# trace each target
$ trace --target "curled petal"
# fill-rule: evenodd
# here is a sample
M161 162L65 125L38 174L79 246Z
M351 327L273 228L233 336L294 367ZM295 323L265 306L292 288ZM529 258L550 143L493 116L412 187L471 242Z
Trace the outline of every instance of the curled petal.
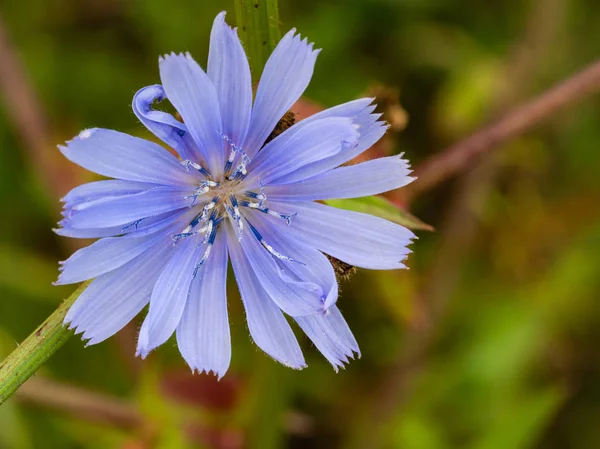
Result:
M208 166L210 172L215 176L222 169L224 160L221 117L219 103L214 85L206 74L193 58L188 54L172 54L162 57L159 61L160 74L163 86L171 103L182 116L187 128L191 134Z
M132 106L134 113L138 118L150 131L164 142L170 147L176 150L183 160L200 160L201 155L198 148L185 125L170 114L162 111L152 109L153 103L162 101L167 98L162 86L157 84L145 87L139 90L134 96Z

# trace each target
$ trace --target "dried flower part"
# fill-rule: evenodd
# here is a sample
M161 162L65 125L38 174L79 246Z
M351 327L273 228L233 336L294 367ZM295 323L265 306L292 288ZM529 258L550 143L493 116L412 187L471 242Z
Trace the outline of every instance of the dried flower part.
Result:
M345 281L349 280L351 276L355 274L357 270L357 268L349 264L342 261L331 256L326 256L332 265L337 277Z
M387 86L383 84L376 84L369 87L367 91L368 96L376 97L378 101L377 111L383 113L383 118L390 124L390 128L396 132L400 132L404 130L408 124L409 118L408 114L402 106L400 102L400 93L398 89L393 87Z
M267 139L265 143L268 143L276 137L283 133L286 130L295 124L295 114L291 111L287 111L284 115L279 121Z

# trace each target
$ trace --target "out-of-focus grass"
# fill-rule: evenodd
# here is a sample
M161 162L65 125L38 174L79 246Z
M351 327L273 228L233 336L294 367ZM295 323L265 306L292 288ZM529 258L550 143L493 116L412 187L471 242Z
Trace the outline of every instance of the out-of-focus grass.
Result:
M409 272L360 272L341 286L340 305L361 346L363 356L336 375L314 348L301 336L309 368L299 373L276 365L251 344L234 283L229 285L233 348L232 368L219 383L205 376L190 376L172 341L141 363L133 359L137 323L101 345L85 349L80 341L72 339L39 374L129 401L143 413L148 425L136 430L117 430L55 410L11 400L0 409L0 448L185 448L190 447L309 448L352 447L365 435L379 438L385 448L420 449L590 448L600 442L600 362L596 345L599 339L600 197L600 105L594 97L505 146L496 163L496 175L481 205L470 209L474 224L464 247L448 267L455 282L431 286L432 268L438 259L457 182L450 182L416 200L412 211L439 232L420 232L408 262ZM341 0L292 2L281 0L280 5L283 32L293 26L323 49L307 96L326 107L361 96L377 83L396 88L411 120L403 133L389 132L389 146L395 153L404 152L413 165L457 140L510 106L501 101L510 89L510 104L530 97L600 55L600 13L594 0L547 0L541 6L549 13L531 18L538 2ZM86 127L101 126L149 137L129 109L134 91L158 80L157 58L160 53L189 50L200 62L206 60L210 27L215 14L226 7L233 23L233 2L175 0L171 2L131 1L5 0L0 8L9 35L44 108L49 124L48 152ZM73 250L50 231L59 215L58 199L36 174L44 169L25 147L13 125L11 110L0 109L0 351L5 355L32 331L71 290L52 286L58 262ZM419 363L409 391L378 428L369 428L369 417L379 404L374 399L396 359L425 333L433 340ZM533 61L524 81L507 76L519 50ZM437 286L436 298L448 304L439 318L432 319L428 291ZM59 158L64 167L83 179L93 178Z

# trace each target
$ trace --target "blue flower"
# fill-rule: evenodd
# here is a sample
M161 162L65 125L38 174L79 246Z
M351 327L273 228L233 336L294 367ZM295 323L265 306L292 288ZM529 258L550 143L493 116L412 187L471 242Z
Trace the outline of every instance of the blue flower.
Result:
M315 201L368 196L399 188L412 180L407 162L395 155L355 165L342 166L378 141L388 128L373 111L372 99L355 100L324 111L298 123L273 138L272 134L281 119L300 97L310 81L319 51L292 30L283 37L266 64L254 101L248 61L235 30L227 26L223 12L217 16L212 29L207 73L187 54L171 54L159 59L161 83L138 90L133 99L133 111L147 128L177 153L177 158L158 144L108 129L86 129L60 150L69 160L89 170L112 179L88 183L75 188L64 197L64 217L56 233L73 238L100 238L95 243L74 253L61 267L58 285L94 279L67 313L65 322L91 344L99 343L119 331L149 303L149 309L139 334L137 352L142 358L176 333L179 350L192 369L223 376L230 364L231 348L226 295L227 266L230 259L246 312L249 331L256 344L274 359L297 370L306 366L303 354L284 313L294 320L336 370L359 352L357 343L336 305L338 287L334 270L324 253L352 265L370 269L401 269L413 234L403 227L373 216L333 208ZM154 102L168 99L184 120L152 108Z

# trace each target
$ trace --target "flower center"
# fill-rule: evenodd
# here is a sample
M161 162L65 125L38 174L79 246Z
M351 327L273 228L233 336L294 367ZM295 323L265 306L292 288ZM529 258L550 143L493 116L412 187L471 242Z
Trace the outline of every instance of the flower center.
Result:
M208 258L215 240L218 228L224 220L229 220L237 234L238 240L242 239L246 226L250 229L251 233L270 254L280 260L299 262L278 252L266 242L260 233L243 212L250 209L285 220L288 225L296 214L290 215L282 214L271 209L266 205L267 197L262 186L257 190L246 190L240 182L247 176L247 166L251 161L242 148L233 143L229 137L223 136L224 141L230 145L230 154L224 166L224 179L220 182L215 180L208 170L197 163L186 159L180 163L189 171L194 170L199 172L204 179L200 181L194 193L186 197L192 201L189 207L198 209L198 213L181 232L173 235L172 239L174 245L184 238L201 235L202 239L199 245L204 245L205 252L195 268L194 276Z

